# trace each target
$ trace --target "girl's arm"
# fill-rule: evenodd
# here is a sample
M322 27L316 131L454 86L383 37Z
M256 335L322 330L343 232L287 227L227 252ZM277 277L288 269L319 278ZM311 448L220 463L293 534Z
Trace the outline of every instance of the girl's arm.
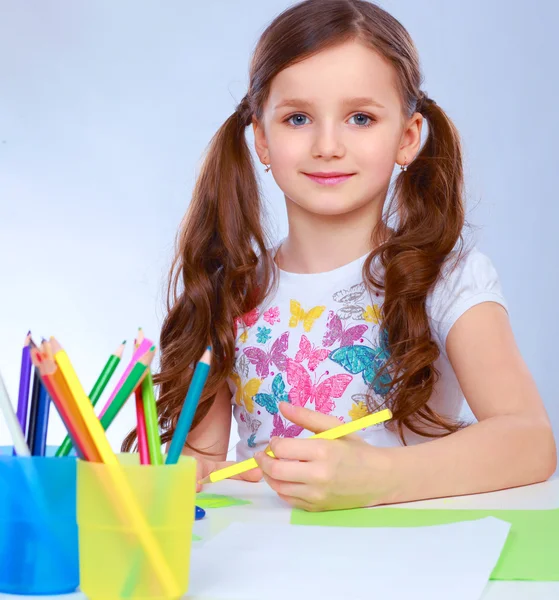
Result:
M449 436L427 443L393 449L391 465L400 484L388 501L395 502L489 491L544 481L552 475L556 468L557 455L552 429L536 385L517 347L506 311L496 303L484 302L466 311L453 326L447 338L447 353L465 397L478 422Z

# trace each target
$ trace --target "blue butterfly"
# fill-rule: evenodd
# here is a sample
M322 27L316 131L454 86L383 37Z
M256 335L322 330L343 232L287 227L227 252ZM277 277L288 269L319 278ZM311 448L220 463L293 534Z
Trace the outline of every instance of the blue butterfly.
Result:
M339 364L347 371L353 374L361 373L364 381L367 385L372 385L374 392L381 396L385 395L390 389L391 379L389 374L384 373L374 381L377 373L385 363L389 356L387 350L385 340L381 340L381 347L373 348L361 345L344 346L332 352L328 358Z
M258 393L253 396L253 400L259 405L265 408L267 412L273 415L278 414L278 403L284 401L289 403L288 395L284 388L286 387L281 373L278 373L275 377L272 383L272 393Z

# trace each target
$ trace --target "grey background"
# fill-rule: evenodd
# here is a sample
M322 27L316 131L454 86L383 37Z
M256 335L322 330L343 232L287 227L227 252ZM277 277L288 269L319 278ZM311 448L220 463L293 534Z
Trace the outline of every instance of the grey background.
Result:
M22 341L30 327L36 339L55 334L66 347L87 390L111 352L125 337L131 346L138 325L156 340L163 315L164 287L176 230L187 206L201 156L209 140L246 92L248 63L255 41L271 19L291 3L284 0L208 0L202 3L168 0L164 3L142 1L96 2L0 0L0 344L0 368L15 403ZM469 221L477 227L477 245L492 258L500 274L518 344L536 380L559 437L559 413L555 380L556 303L558 278L556 170L559 129L556 118L558 37L554 28L559 18L558 4L550 1L471 0L467 2L388 0L379 3L403 23L418 46L425 78L423 89L449 113L461 133L464 145ZM287 233L283 196L271 177L261 175L278 237ZM134 421L132 402L112 425L109 438L116 449ZM53 410L48 443L59 443L64 430ZM10 439L0 419L0 444Z

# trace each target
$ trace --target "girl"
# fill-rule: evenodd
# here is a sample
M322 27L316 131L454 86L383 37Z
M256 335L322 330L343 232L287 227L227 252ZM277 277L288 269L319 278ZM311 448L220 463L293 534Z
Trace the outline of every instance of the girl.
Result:
M546 480L556 468L556 446L542 401L514 340L497 274L488 257L463 243L464 211L462 158L458 133L446 113L422 90L418 55L409 34L397 20L371 2L356 0L307 0L285 10L263 33L251 62L249 91L212 140L178 238L178 246L170 277L168 311L161 334L160 411L164 442L172 437L194 364L210 341L214 354L211 371L185 452L200 459L200 478L225 464L233 412L241 438L236 451L239 460L255 455L260 468L244 474L248 481L263 478L288 504L308 510L338 509L487 491ZM276 246L267 241L257 177L244 134L248 125L253 127L256 153L285 195L290 234ZM387 406L394 412L392 421L337 441L304 439L310 435ZM478 422L467 426L458 419L465 397ZM386 202L395 163L400 166L390 201ZM429 130L423 147L420 142L425 119ZM270 441L275 460L262 452ZM124 443L125 450L132 444L133 432Z

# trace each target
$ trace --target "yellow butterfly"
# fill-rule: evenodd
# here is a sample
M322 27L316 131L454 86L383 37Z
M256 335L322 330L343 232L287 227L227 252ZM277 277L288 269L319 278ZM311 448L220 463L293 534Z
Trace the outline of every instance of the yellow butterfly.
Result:
M304 311L299 302L295 300L290 300L290 308L291 316L289 322L289 327L297 327L300 321L303 321L303 327L305 332L309 332L312 328L315 322L322 314L326 308L325 306L316 306L312 308L307 312Z
M258 378L251 379L243 386L240 376L236 372L231 373L231 378L235 383L236 387L235 398L237 405L242 406L241 398L246 409L249 413L253 413L254 407L253 396L258 393L260 387L263 381Z

